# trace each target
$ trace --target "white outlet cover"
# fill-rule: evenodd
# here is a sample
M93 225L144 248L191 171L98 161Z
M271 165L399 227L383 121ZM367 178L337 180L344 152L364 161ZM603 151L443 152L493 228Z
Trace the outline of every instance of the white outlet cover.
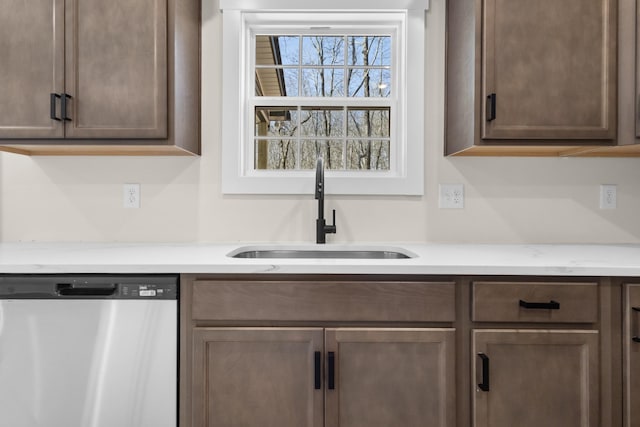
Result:
M140 208L140 184L123 184L123 208Z
M444 209L464 209L464 184L439 184L439 208Z
M600 209L617 209L617 186L614 184L601 184L600 187L600 200L599 205Z

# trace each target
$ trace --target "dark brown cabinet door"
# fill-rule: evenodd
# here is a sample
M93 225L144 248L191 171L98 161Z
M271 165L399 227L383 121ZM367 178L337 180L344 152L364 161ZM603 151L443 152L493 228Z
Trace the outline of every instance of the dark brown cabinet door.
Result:
M64 0L36 0L32 1L14 0L0 0L0 138L20 138L31 137L54 138L63 136L63 122L51 119L51 111L50 94L63 92L64 85ZM59 103L56 103L56 117L60 118Z
M616 31L615 0L483 0L482 72L482 139L615 139L616 103Z
M624 376L624 427L640 427L640 406L638 403L640 400L640 284L634 284L632 285L627 285L625 295L626 299L625 312L624 355Z
M599 425L599 364L597 331L563 330L473 330L473 348L476 360L473 369L474 382L477 386L473 393L474 427L587 427Z
M621 99L625 100L629 99L631 102L625 105L635 115L635 137L640 139L640 110L638 107L638 101L640 101L640 54L638 50L640 47L640 7L636 6L636 2L632 3L635 8L635 44L630 43L620 47L621 50L630 45L633 46L633 56L630 57L635 59L635 91L632 99L626 97L626 94L620 94ZM629 33L623 33L621 30L621 40L624 40L624 37L630 35ZM624 77L621 77L621 85L624 80ZM633 142L638 143L638 140Z
M67 0L65 12L66 36L66 93L72 97L68 100L70 121L66 123L66 138L163 138L167 136L167 0Z
M316 384L316 359L316 351L321 355L323 343L323 331L319 328L195 328L193 334L192 425L202 427L323 427L323 399L322 384Z
M326 426L337 427L387 427L391 426L414 427L455 427L455 374L454 331L450 329L390 329L340 328L326 330L326 369L327 373L326 394Z

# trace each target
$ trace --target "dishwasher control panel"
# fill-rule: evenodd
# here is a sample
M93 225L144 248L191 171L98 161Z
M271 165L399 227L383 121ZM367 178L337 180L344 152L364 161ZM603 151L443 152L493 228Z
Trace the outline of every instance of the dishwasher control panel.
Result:
M136 299L176 299L176 294L177 288L174 286L167 286L159 284L149 283L128 283L119 285L120 291L120 297L127 299L129 298Z

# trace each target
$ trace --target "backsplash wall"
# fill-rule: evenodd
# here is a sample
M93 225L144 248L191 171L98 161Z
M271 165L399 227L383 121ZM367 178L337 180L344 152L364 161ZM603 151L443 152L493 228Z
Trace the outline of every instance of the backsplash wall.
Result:
M173 242L299 241L314 242L317 205L312 194L297 196L230 196L221 194L220 171L221 18L217 1L203 3L202 56L202 157L29 157L6 153L0 153L0 241L92 241ZM326 210L337 209L337 234L328 236L328 242L386 242L571 243L640 243L640 159L576 158L443 158L444 48L444 0L432 0L427 16L427 36L425 148L425 197L375 197L327 196ZM438 209L437 194L439 183L462 183L465 187L465 208L460 210ZM598 209L599 184L618 184L618 208L613 210ZM141 209L122 208L123 183L141 183Z

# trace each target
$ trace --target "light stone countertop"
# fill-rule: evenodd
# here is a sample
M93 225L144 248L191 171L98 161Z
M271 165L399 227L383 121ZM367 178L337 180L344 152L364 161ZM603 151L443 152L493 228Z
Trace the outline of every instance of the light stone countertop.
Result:
M317 245L311 244L236 243L220 244L150 243L0 243L0 274L89 273L225 273L244 274L268 273L285 274L373 274L514 275L563 276L640 276L640 245L540 244L527 245L507 244L413 244L392 243L348 245L338 244ZM257 247L319 249L323 250L376 249L409 251L417 256L409 259L382 260L336 259L236 259L226 256L240 247L251 249Z

